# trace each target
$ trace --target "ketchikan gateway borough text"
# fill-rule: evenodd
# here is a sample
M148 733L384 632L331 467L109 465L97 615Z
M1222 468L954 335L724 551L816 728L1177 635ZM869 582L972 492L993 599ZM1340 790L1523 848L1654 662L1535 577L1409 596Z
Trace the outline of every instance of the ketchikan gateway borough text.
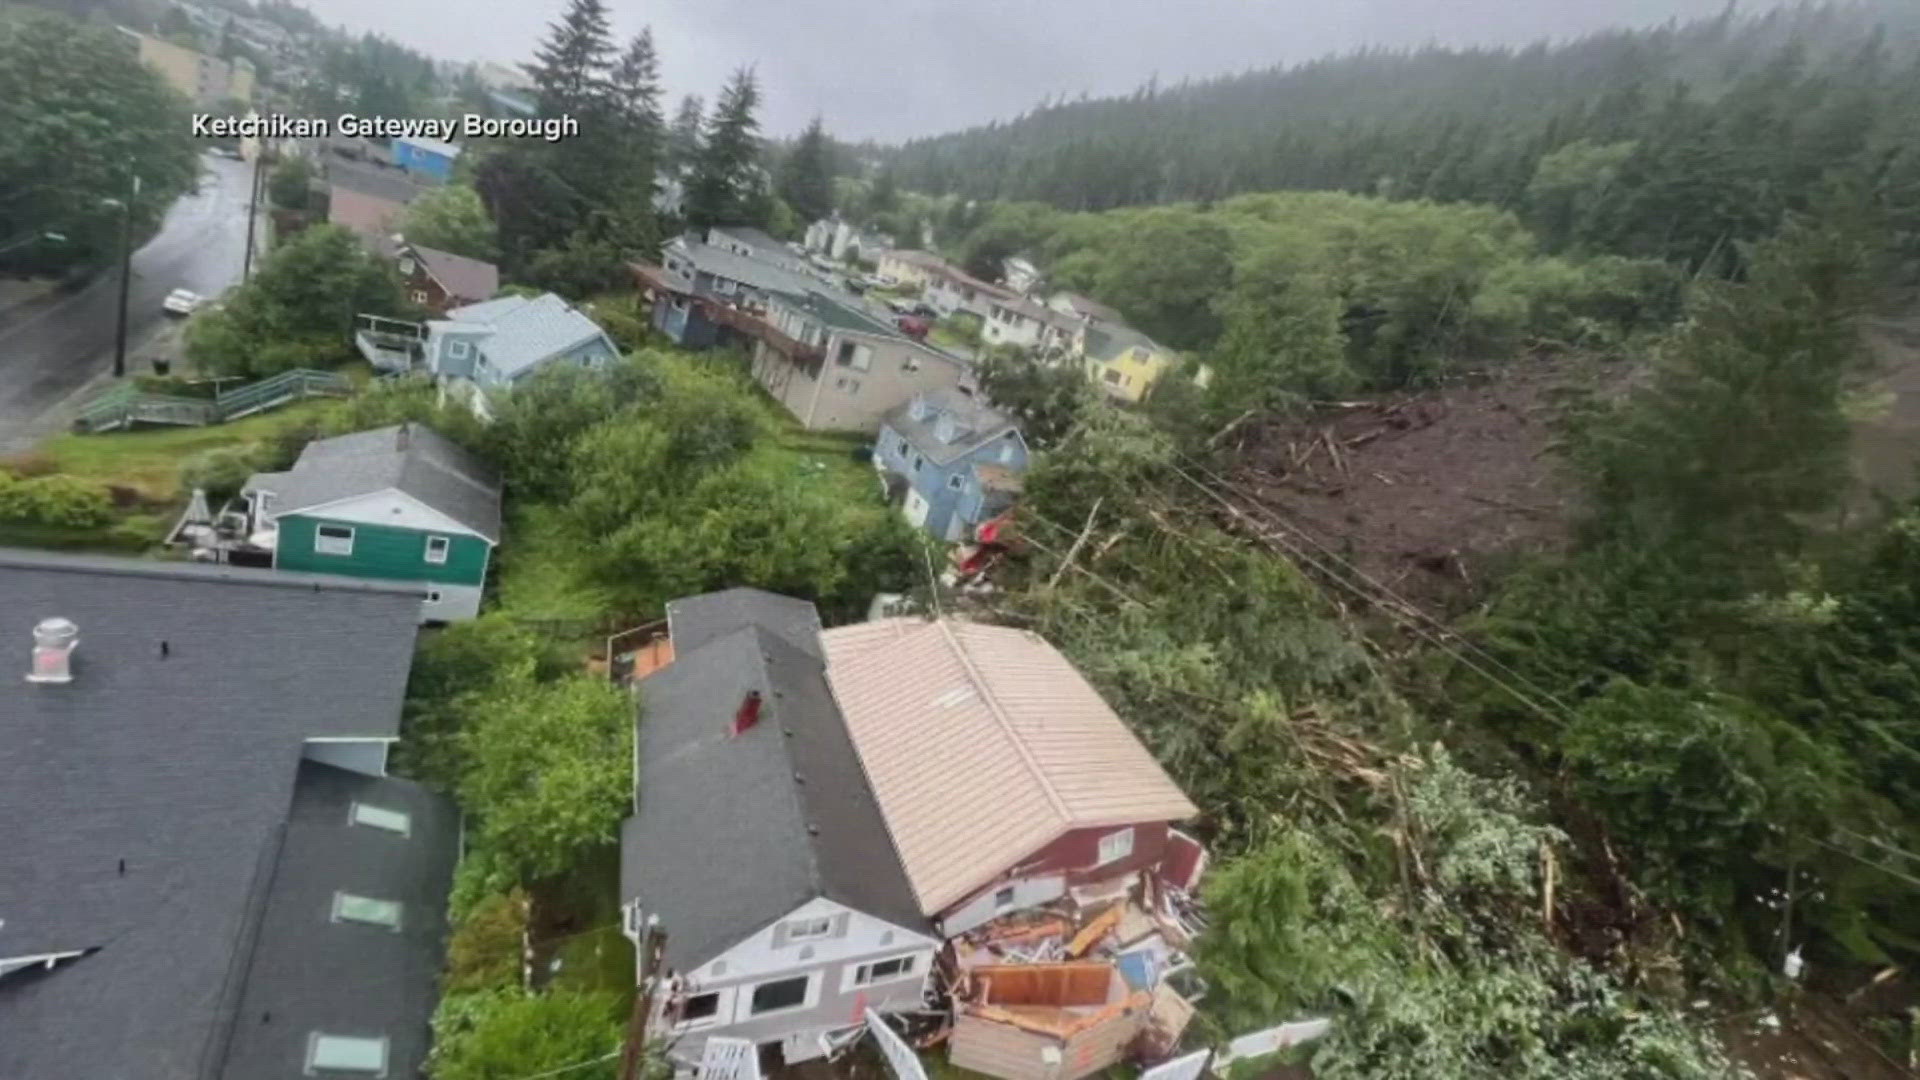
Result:
M289 116L282 114L235 116L193 115L191 135L201 138L322 138L336 135L352 138L430 138L449 142L457 137L538 139L553 142L579 135L579 120L569 115L539 118L498 118L469 113L457 118L408 118L343 114L334 118Z

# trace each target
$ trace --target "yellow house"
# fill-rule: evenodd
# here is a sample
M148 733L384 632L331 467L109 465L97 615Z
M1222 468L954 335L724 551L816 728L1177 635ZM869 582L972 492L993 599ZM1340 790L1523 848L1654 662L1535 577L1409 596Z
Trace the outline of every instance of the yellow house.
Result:
M159 38L121 27L121 31L137 42L140 59L195 104L204 107L229 99L250 103L254 86L254 71L250 62L239 57L230 63Z
M1101 389L1114 398L1132 403L1138 403L1152 384L1178 362L1179 356L1134 329L1105 323L1089 323L1082 332L1081 356L1088 376Z
M903 284L923 287L927 285L933 275L945 272L947 268L945 262L931 253L915 250L889 250L881 253L876 260L876 274L892 278Z

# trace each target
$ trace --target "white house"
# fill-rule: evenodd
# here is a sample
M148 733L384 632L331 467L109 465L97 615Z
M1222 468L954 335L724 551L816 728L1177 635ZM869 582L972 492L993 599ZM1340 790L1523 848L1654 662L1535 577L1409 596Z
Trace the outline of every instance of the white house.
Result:
M683 1063L697 1062L707 1037L722 1035L776 1045L787 1063L825 1055L828 1036L859 1027L868 1008L882 1013L921 1007L936 948L827 683L817 615L812 604L748 588L672 601L666 611L673 659L639 681L645 719L637 725L636 811L622 829L622 890L627 936L660 952L651 1028L668 1039L670 1056Z

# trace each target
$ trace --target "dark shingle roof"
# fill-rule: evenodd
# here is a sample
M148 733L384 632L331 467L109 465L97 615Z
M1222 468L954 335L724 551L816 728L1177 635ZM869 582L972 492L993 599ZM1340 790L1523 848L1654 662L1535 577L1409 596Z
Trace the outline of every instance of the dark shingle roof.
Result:
M477 302L492 298L499 289L498 267L491 263L411 243L407 247L416 255L428 273L451 297Z
M6 823L0 858L0 958L85 948L97 951L51 970L0 978L0 1078L86 1077L90 1080L202 1080L230 996L251 895L288 808L304 740L311 737L391 737L396 733L422 596L418 588L297 574L0 550L0 822ZM24 682L34 624L58 615L79 626L71 684L39 685Z
M748 625L761 627L816 658L824 657L818 639L821 628L816 607L806 601L745 586L671 601L666 606L670 637L677 652L688 653Z
M263 912L220 1077L230 1080L302 1075L311 1032L389 1038L388 1076L415 1077L427 1051L445 940L447 898L458 853L461 820L452 802L414 783L397 778L368 776L308 760L301 763L279 858L266 892ZM401 904L400 931L331 919L335 891ZM405 836L348 822L355 802L407 813L411 831Z
M727 236L760 250L786 255L789 251L784 244L758 228L736 226L715 227L714 232Z
M246 484L246 490L269 490L275 495L269 509L272 514L285 514L395 488L497 544L500 535L501 501L499 482L491 470L461 448L429 428L411 423L364 431L308 443L290 472L256 474Z
M674 661L640 683L638 810L623 826L622 892L661 920L667 963L681 972L694 969L813 898L821 896L905 928L924 931L925 923L826 679L817 641L805 651L775 630L746 621L690 650L676 636ZM759 722L737 737L729 737L730 725L748 692L758 690L763 698Z
M335 157L326 161L326 180L329 185L403 206L409 204L428 188L399 168L371 163L357 164Z
M928 407L924 420L913 417L911 400L888 412L882 419L886 425L906 438L924 457L938 465L945 465L960 458L972 450L1017 428L1013 421L984 402L954 390L940 389L922 395ZM942 441L937 435L938 420L943 414L953 416L957 425L957 438L951 442Z

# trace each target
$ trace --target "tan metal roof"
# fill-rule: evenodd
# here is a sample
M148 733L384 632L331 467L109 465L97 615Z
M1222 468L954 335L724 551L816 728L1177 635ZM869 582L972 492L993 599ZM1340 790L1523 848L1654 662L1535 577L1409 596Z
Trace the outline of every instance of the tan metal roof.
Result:
M934 914L957 902L1061 835L1077 828L1187 819L1198 811L1091 685L1055 648L1030 632L953 620L888 619L829 630L820 635L828 660L827 675L924 913Z

